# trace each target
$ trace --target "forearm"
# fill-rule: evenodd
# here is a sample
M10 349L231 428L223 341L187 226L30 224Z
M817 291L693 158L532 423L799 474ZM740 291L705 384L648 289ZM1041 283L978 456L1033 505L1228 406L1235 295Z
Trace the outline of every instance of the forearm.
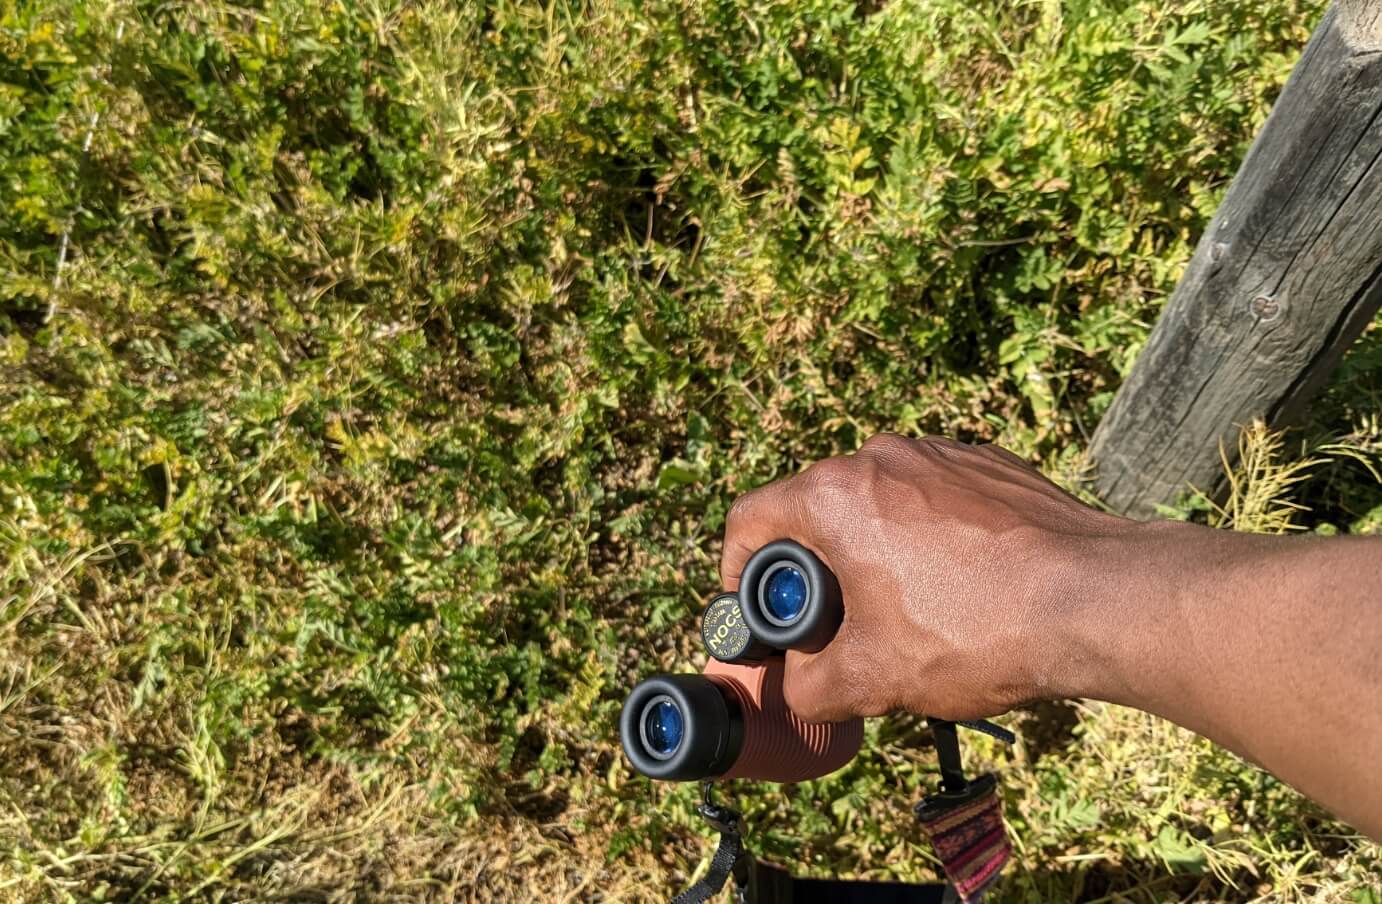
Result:
M1141 524L1085 507L1016 456L995 447L968 446L940 438L873 437L854 455L831 459L739 498L728 515L722 573L726 590L734 590L750 554L771 541L788 537L809 546L840 579L846 612L835 638L817 653L788 652L783 690L788 705L806 721L836 721L904 709L951 720L985 717L1034 699L1089 696L1132 706L1164 716L1249 757L1375 837L1382 838L1382 784L1374 780L1382 745L1382 539L1254 536L1168 522Z
M1382 837L1382 786L1373 779L1377 763L1382 761L1382 541L1369 538L1335 539L1254 536L1172 523L1141 525L1100 551L1091 596L1074 609L1076 622L1068 633L1070 695L1103 699L1153 712L1206 736L1256 762L1374 837Z

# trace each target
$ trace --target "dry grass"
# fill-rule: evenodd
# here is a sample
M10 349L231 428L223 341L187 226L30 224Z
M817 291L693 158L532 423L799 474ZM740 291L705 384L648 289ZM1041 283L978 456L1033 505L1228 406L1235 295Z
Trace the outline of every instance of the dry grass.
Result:
M1305 480L1324 460L1317 456L1282 461L1283 435L1268 429L1264 422L1257 420L1239 431L1236 458L1231 458L1220 443L1220 454L1227 482L1226 499L1223 503L1212 502L1207 523L1217 528L1261 533L1278 534L1300 529L1295 520L1304 507L1290 500L1293 488Z

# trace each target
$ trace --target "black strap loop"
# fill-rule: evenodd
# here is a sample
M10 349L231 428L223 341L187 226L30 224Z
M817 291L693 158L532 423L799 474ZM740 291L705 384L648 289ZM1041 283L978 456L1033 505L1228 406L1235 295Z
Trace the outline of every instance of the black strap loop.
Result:
M718 845L709 870L705 876L672 900L672 904L703 904L719 893L732 873L743 852L741 835L736 831L721 831Z
M703 904L719 893L732 874L736 880L735 901L742 904L748 900L753 860L743 847L743 824L741 814L732 808L716 804L713 797L714 782L708 781L702 784L702 802L696 810L706 822L719 833L718 845L707 874L675 898L671 904Z
M719 893L730 876L738 873L735 891L735 901L745 901L746 869L741 867L741 859L744 855L744 826L739 819L738 811L719 806L710 799L710 783L705 784L705 801L696 810L715 830L720 832L720 842L714 850L714 857L710 858L710 869L697 883L672 899L672 904L704 904Z
M757 862L744 845L744 829L741 814L732 808L715 804L713 797L713 783L703 785L703 801L696 810L719 835L717 847L706 875L673 899L672 904L704 904L719 894L732 875L734 879L734 904L954 904L958 901L951 886L938 884L917 885L909 884L794 878L786 870Z

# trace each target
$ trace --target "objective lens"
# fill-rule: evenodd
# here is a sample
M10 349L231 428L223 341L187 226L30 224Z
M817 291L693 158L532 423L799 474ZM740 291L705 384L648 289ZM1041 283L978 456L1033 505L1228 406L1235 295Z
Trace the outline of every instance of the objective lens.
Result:
M785 564L769 575L766 585L765 602L771 614L780 621L789 622L799 616L805 606L807 595L807 586L805 578L797 568Z
M645 710L643 725L644 740L650 752L658 758L665 759L675 753L682 741L684 726L682 713L673 701L664 696L653 700Z

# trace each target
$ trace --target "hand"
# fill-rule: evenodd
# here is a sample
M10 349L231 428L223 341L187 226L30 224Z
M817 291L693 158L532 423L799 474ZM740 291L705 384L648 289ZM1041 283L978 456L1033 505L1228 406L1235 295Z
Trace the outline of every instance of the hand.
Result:
M725 589L736 590L740 573L751 554L767 542L788 537L808 547L839 577L846 611L837 636L815 655L788 651L784 692L791 709L807 721L835 721L903 709L951 720L995 715L1030 700L1068 695L1084 655L1071 645L1077 611L1087 601L1084 576L1098 570L1111 542L1135 532L1139 524L1091 509L1054 485L1020 458L996 446L971 446L940 438L911 439L884 434L872 438L856 453L819 462L800 474L754 490L738 499L729 512L721 569Z
M828 646L816 654L787 653L783 689L786 702L803 721L834 721L904 709L948 719L986 717L1034 699L1089 697L1143 709L1198 732L1261 764L1375 838L1382 838L1382 784L1373 780L1382 747L1382 646L1382 539L1255 536L1177 522L1134 522L1091 509L1062 491L1013 454L992 446L973 447L945 440L878 436L853 455L831 459L741 497L729 512L721 576L732 591L751 553L772 540L790 538L812 549L839 578L844 600L843 623Z

